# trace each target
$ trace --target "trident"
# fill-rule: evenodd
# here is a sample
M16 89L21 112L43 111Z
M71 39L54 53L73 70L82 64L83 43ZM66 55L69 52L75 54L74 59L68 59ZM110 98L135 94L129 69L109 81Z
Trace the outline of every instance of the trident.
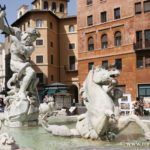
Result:
M11 28L10 30L10 26L6 17L5 15L4 17L5 21L9 29L10 33L12 33ZM6 6L4 4L3 8L0 3L0 9L1 11L6 9Z

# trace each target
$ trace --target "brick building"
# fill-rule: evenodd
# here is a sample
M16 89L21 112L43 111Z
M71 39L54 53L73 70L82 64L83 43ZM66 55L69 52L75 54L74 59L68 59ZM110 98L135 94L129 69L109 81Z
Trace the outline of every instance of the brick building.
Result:
M150 96L150 0L127 0L123 1L117 0L77 0L77 15L78 37L78 47L79 53L78 57L79 81L81 86L88 72L92 65L101 65L106 66L109 64L115 64L118 69L120 69L121 73L118 79L119 83L118 87L119 87L126 93L131 93L133 101L137 96Z
M33 8L30 10L28 10L28 6L24 5L18 9L18 17L16 21L11 25L19 27L23 32L28 28L32 27L38 29L41 35L41 37L36 40L35 45L35 50L31 57L31 61L34 68L40 81L41 86L59 82L69 85L72 92L77 102L78 96L78 90L79 86L78 81L78 67L77 69L78 64L77 59L78 59L77 40L77 21L76 16L68 16L67 14L68 10L67 3L70 1L66 0L45 0L47 1L39 0L35 0L32 2Z

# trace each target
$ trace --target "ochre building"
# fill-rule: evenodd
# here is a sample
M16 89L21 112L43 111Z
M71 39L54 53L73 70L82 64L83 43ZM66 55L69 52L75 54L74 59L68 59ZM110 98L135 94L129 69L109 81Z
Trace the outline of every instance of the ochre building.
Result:
M88 72L92 67L94 65L102 65L107 67L110 64L115 64L121 73L118 79L119 83L118 87L122 89L124 93L128 93L132 95L132 100L135 100L137 96L150 97L150 0L77 0L77 15L78 37L78 49L79 51L78 60L79 82L81 86Z
M76 16L67 16L68 10L67 6L68 0L34 0L32 3L33 7L30 11L26 5L21 6L18 10L18 16L17 20L13 24L13 26L21 27L19 28L23 31L26 31L26 29L31 27L33 28L37 28L41 35L41 37L36 40L35 45L35 50L31 57L31 61L34 68L40 81L41 86L59 82L69 85L73 91L76 91L74 96L77 100L78 94L78 90L79 86L78 81L78 56L77 25L77 21Z

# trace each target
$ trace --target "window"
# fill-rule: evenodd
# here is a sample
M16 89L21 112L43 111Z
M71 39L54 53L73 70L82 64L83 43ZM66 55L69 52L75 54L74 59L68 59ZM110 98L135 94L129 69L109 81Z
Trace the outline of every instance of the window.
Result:
M120 19L120 8L116 8L115 10L114 8L114 19Z
M52 2L52 11L55 12L56 12L56 3L54 2Z
M54 81L54 75L51 75L51 81Z
M43 40L41 39L37 39L36 42L36 46L44 45L43 44Z
M44 2L43 8L47 10L48 10L48 3L49 2L45 1Z
M142 48L142 40L143 42L142 37L142 31L137 31L136 34L136 48Z
M107 22L107 12L105 11L106 12L101 12L101 21L102 23Z
M87 5L91 5L92 4L92 0L87 0Z
M93 16L91 15L89 16L87 16L87 25L89 26L93 25Z
M75 56L69 56L69 70L75 70Z
M145 56L145 67L150 67L150 56Z
M69 49L75 49L75 43L70 43L69 45Z
M144 67L143 56L137 56L136 61L137 68L143 68Z
M103 36L102 34L101 41L101 48L103 49L107 48L108 45L107 36L105 33Z
M53 29L53 24L54 23L50 22L50 29Z
M28 27L30 27L30 21L28 21L27 25L28 23Z
M122 59L115 59L115 65L117 69L121 70L122 68Z
M146 0L148 1L144 1L144 12L150 12L150 0Z
M36 73L36 77L39 79L39 84L44 83L44 78L43 73Z
M135 3L135 14L141 14L141 2L137 3Z
M148 84L146 85L138 85L138 96L141 97L150 97L150 85Z
M93 37L90 37L88 40L88 49L89 51L94 50L94 42Z
M69 32L74 32L75 30L74 25L70 25L69 28Z
M108 66L108 60L104 60L103 62L102 60L102 67L106 68L107 70Z
M61 3L60 6L60 12L64 12L64 4Z
M115 46L118 47L121 45L121 32L117 31L115 34Z
M150 30L145 30L145 48L150 48Z
M51 64L55 63L53 62L54 60L53 59L53 55L51 55Z
M21 10L19 13L19 17L21 17L23 13L22 12Z
M94 66L94 62L89 62L88 65L88 69L89 71L92 70L93 66Z
M42 27L43 23L43 21L39 19L37 19L36 22L36 27L38 28Z
M37 56L36 57L36 63L43 63L43 56L41 55Z
M50 46L53 47L53 42L50 42Z

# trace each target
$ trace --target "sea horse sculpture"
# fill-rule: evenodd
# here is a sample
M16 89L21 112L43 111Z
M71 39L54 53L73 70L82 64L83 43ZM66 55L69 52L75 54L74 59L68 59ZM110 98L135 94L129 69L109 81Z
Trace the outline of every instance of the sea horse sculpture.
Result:
M143 129L145 137L146 140L150 140L150 130L147 125L142 122L139 118L139 117L135 115L123 116L117 116L117 114L115 114L115 107L114 102L111 95L110 94L113 89L117 83L116 77L119 75L119 71L117 69L113 68L106 69L100 66L97 67L90 70L83 84L83 86L80 91L80 93L84 101L84 103L87 109L86 113L79 116L78 119L75 129L69 129L65 126L50 125L43 123L43 127L50 132L55 135L68 136L80 136L85 138L96 139L103 139L111 140L115 138L115 135L119 134L122 130L126 128L131 122L135 122L142 129Z

